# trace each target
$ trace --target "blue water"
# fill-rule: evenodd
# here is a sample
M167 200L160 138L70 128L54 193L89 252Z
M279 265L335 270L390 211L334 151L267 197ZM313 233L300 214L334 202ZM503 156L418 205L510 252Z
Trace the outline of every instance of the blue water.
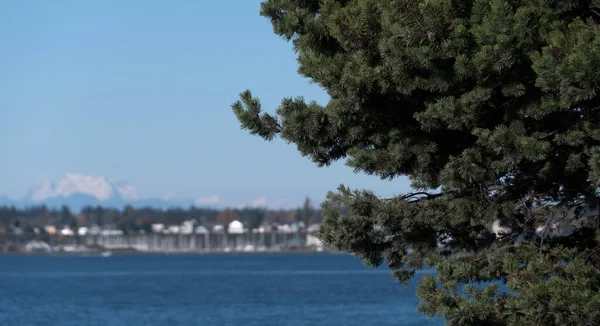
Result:
M365 268L357 258L340 254L258 254L253 255L151 255L100 257L54 256L0 256L0 325L236 325L442 325L441 320L430 320L416 312L417 302L414 283L407 287L397 284L388 270Z

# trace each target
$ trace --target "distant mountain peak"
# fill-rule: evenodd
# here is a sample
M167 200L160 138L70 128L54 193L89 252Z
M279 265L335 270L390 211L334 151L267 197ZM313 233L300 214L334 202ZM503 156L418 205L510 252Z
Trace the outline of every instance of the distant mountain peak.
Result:
M93 197L99 201L103 201L111 199L133 200L138 198L137 192L136 188L123 181L113 181L108 179L103 176L98 177L90 176L74 173L67 173L55 183L49 180L44 180L35 188L29 192L28 199L38 202L56 198L67 198L76 195L85 195Z
M179 207L188 207L194 205L216 207L221 207L219 197L215 195L197 198L182 196L175 193L169 193L161 198L152 197L146 198L140 198L135 187L123 180L115 180L102 176L91 176L75 173L65 173L61 178L55 181L51 180L43 180L35 187L28 192L25 197L19 200L12 200L8 198L0 198L0 206L5 205L24 207L42 205L53 208L59 208L66 205L74 211L78 211L87 206L100 206L116 208L121 208L127 205L135 207L150 207L164 209Z

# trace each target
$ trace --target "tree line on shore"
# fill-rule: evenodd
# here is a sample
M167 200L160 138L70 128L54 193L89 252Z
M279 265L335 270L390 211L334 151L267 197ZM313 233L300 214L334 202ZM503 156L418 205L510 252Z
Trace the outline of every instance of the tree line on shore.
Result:
M17 228L26 233L34 233L36 229L43 231L44 227L50 225L61 228L67 226L72 229L84 226L95 226L120 229L126 233L133 233L142 231L151 232L152 224L159 223L167 225L179 225L188 220L196 220L200 225L211 226L219 224L225 225L235 220L240 220L247 228L256 228L262 225L281 224L289 224L297 222L301 222L305 225L320 223L321 219L321 212L312 206L310 201L307 197L303 206L295 209L284 209L276 210L272 209L247 207L243 208L219 209L198 207L162 209L158 209L150 207L138 208L127 206L121 209L98 206L86 206L79 212L73 212L66 205L59 209L50 208L43 205L30 207L22 209L5 206L0 208L0 230L5 231Z

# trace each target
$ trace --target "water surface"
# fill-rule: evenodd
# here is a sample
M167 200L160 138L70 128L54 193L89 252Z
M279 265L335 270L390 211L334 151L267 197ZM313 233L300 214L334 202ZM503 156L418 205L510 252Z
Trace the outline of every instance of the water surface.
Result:
M277 325L444 325L440 320L429 320L416 312L417 302L414 283L407 287L398 284L392 278L388 270L366 268L356 257L340 254L276 254L232 255L151 255L102 257L60 256L0 256L0 325Z

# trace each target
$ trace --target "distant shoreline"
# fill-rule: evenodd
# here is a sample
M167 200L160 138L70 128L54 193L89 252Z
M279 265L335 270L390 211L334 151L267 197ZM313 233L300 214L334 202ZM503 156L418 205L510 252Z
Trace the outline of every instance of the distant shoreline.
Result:
M337 251L331 251L325 250L321 251L311 250L300 250L256 251L231 251L227 252L223 251L188 251L190 252L178 251L169 252L163 251L146 251L124 250L108 250L104 252L109 252L111 256L162 255L249 255L272 254L324 254L341 253ZM94 256L103 257L103 252L0 252L0 256Z

